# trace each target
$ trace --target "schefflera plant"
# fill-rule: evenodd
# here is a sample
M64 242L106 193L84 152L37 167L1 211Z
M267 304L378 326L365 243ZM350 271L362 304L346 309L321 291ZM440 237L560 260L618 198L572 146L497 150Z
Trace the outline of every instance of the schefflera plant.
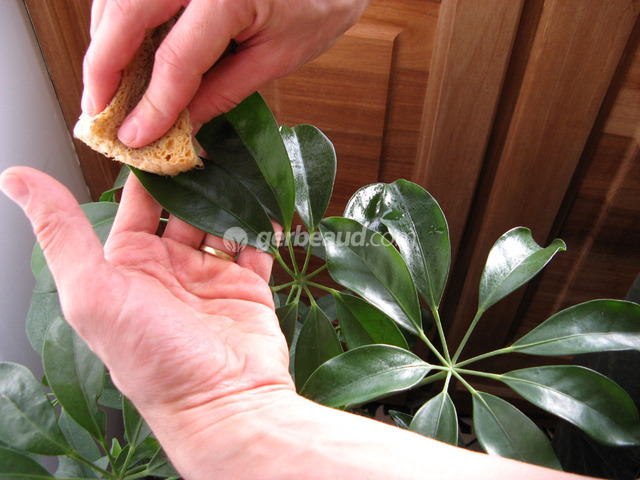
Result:
M531 403L572 423L605 445L640 445L640 424L634 402L621 387L595 371L573 365L540 366L495 374L472 368L479 360L515 352L541 356L640 349L640 305L609 299L590 301L559 312L509 346L465 359L463 351L486 310L534 277L565 245L560 239L543 248L535 242L529 229L517 227L501 236L490 251L480 283L478 310L458 348L450 350L439 313L451 261L448 222L435 199L424 188L405 180L364 186L351 197L342 216L325 218L332 194L337 164L333 145L322 132L310 125L279 128L263 98L256 93L229 112L203 126L196 137L209 158L203 158L204 168L169 178L132 170L149 192L169 213L213 235L270 252L289 281L272 286L278 317L290 347L292 375L299 393L317 402L340 409L353 409L400 392L430 384L443 386L412 414L393 412L397 425L456 446L459 442L459 422L450 389L455 380L468 389L473 401L473 423L479 443L486 452L555 468L561 468L547 436L528 417L506 400L474 388L472 377L486 377L505 384ZM53 280L38 246L34 248L31 268L37 280L26 325L29 341L43 358L45 377L41 383L24 367L10 363L0 363L0 472L20 478L53 478L33 455L52 455L61 459L56 478L177 478L155 438L130 402L115 389L104 366L64 321ZM99 237L105 241L117 209L116 194L130 170L126 168L100 202L83 206ZM120 441L106 434L104 406L121 409L125 435ZM320 283L318 274L326 269L341 290ZM415 342L424 342L430 354L427 359L415 355ZM437 343L423 320L425 307L430 312ZM281 242L277 242L271 218L284 227ZM295 245L306 245L306 255L295 256ZM319 268L312 255L324 261Z

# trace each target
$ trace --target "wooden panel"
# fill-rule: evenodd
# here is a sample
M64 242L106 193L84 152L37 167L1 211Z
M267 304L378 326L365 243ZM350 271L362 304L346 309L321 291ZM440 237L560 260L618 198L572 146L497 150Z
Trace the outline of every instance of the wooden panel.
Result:
M470 264L464 265L466 278L450 334L454 340L460 340L477 308L477 287L487 253L499 235L518 224L530 227L538 243L545 243L564 198L601 105L637 17L640 2L587 0L546 1L503 147L495 163L497 167L491 183L480 186L487 190L486 202L476 214L481 216L481 226L471 245ZM518 307L523 295L519 292L489 310L476 333L475 343L467 349L466 356L503 346Z
M362 19L327 53L287 77L274 81L261 90L279 123L294 125L301 123L312 123L322 130L333 142L338 156L338 169L333 200L328 214L341 214L348 199L357 189L366 184L411 175L418 148L420 123L439 4L431 1L399 0L374 0Z
M68 130L71 132L81 112L80 103L82 92L82 61L90 40L89 30L91 1L83 0L24 0L26 5L54 86ZM92 150L80 141L73 139L80 163L92 197L96 201L102 192L111 187L121 165L108 159Z
M413 179L427 189L437 199L448 219L454 259L461 239L482 165L513 43L518 27L523 1L511 1L495 0L480 2L472 0L442 0L435 47L426 96L422 129L422 142Z

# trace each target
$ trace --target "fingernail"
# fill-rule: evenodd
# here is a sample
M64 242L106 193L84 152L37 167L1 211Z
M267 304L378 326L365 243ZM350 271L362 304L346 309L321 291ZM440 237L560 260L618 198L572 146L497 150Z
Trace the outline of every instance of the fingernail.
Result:
M87 91L85 90L82 95L81 106L83 112L89 115L93 116L97 113L93 99Z
M30 194L27 184L19 177L13 174L5 174L0 177L0 189L11 199L21 207L25 207L28 202Z
M133 116L125 120L121 126L118 132L118 137L123 144L133 147L137 146L135 144L138 135L139 125L137 117Z

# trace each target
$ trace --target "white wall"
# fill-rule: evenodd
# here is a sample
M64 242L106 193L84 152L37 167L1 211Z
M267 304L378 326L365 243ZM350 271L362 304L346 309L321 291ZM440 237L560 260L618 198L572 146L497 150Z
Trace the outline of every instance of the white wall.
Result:
M80 202L90 201L88 190L84 182L73 146L64 124L63 118L22 0L0 0L0 171L12 165L28 165L44 171L55 177L70 188ZM30 271L30 256L35 239L29 224L19 208L0 193L0 361L12 361L28 365L39 379L42 372L40 357L33 351L26 337L24 325L34 281Z

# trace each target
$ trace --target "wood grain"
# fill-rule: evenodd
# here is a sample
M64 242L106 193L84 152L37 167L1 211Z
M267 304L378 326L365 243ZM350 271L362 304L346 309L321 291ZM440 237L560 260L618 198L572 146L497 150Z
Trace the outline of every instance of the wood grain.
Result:
M90 2L86 0L24 0L26 5L59 102L70 135L81 111L80 106L82 91L82 61L90 40L89 30L90 20ZM73 141L84 176L93 199L97 200L100 194L111 187L121 165L108 159L94 151L74 137Z
M486 255L498 236L513 227L523 225L531 228L538 243L544 244L547 240L604 98L638 15L640 2L584 0L546 1L544 7L505 142L497 162L497 169L481 212L482 218L481 226L471 247L471 259L451 332L454 341L461 338L477 307L477 288ZM494 307L485 315L473 345L468 348L468 356L483 350L501 347L506 339L505 322L513 322L523 292L518 293Z

